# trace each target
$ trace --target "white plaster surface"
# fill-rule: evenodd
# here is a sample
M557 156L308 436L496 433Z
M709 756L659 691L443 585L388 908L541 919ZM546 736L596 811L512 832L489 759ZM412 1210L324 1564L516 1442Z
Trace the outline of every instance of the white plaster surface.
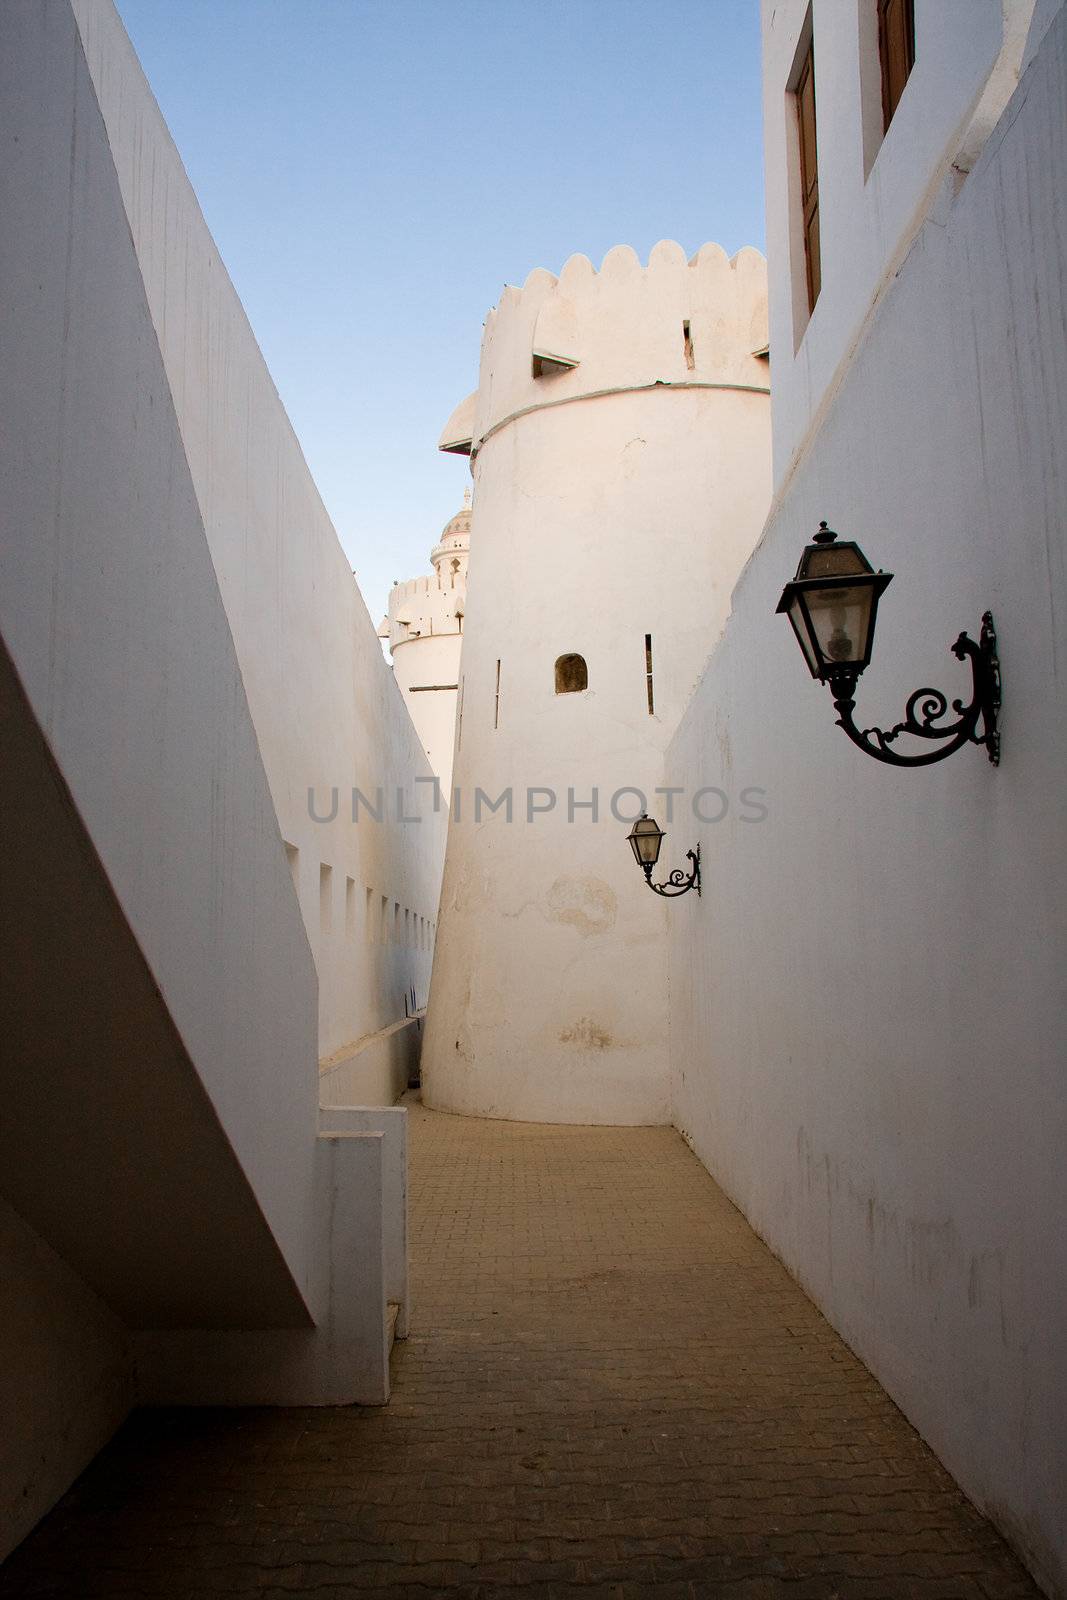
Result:
M784 491L735 593L729 625L667 755L668 782L690 784L720 762L724 786L752 782L766 788L767 821L747 825L733 817L702 832L705 893L694 918L669 920L673 1115L711 1171L883 1383L972 1498L995 1519L1052 1594L1067 1592L1067 1298L1065 1033L1067 724L1064 718L1067 327L1067 17L1060 11L956 202L922 227ZM995 613L1004 677L1002 766L969 749L932 768L899 772L863 756L834 725L829 692L810 678L776 600L820 518L859 542L873 563L896 575L881 604L873 663L858 687L858 725L893 726L920 683L967 695L970 675L948 651L960 628L976 636L985 607Z
M668 1120L663 901L649 893L624 839L629 825L610 814L615 791L636 785L664 821L664 801L655 797L665 748L726 614L730 589L762 526L769 497L767 366L750 353L765 343L765 267L757 251L744 250L732 261L710 244L690 264L678 245L663 242L644 268L629 248L612 249L598 274L583 256L572 257L558 278L535 270L521 290L509 288L486 324L473 442L475 492L453 808L423 1060L423 1095L427 1104L468 1114L575 1123L660 1123ZM534 333L554 305L580 366L552 377L532 376ZM585 656L588 690L556 695L554 661L568 651ZM668 830L663 869L682 864L692 828L683 813ZM527 815L528 788L555 792L554 810ZM654 715L647 708L645 634L653 638ZM478 789L493 802L510 788L514 815L479 807ZM694 895L671 910L683 925L696 914ZM690 322L695 366L687 367L682 328ZM633 816L641 804L629 793L618 801L619 814ZM599 818L584 807L599 789Z

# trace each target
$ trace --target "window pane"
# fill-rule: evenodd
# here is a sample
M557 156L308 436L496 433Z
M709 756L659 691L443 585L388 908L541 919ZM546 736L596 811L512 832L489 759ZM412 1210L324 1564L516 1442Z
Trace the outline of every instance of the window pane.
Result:
M806 227L806 244L808 267L809 309L813 309L821 288L821 256L818 207L816 203Z

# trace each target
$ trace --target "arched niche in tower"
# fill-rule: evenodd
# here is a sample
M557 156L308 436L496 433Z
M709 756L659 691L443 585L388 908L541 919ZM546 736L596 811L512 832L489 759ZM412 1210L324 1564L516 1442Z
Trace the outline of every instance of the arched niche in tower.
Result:
M575 652L561 655L555 662L555 694L560 694L584 691L588 688L588 670L585 658Z

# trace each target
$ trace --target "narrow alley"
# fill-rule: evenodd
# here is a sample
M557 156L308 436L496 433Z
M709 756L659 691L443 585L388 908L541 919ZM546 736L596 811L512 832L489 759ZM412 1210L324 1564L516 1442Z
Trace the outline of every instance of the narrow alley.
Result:
M948 1597L987 1600L1038 1593L996 1533L965 1499L901 1415L715 1185L674 1130L536 1126L462 1119L411 1106L414 1327L393 1355L394 1399L385 1410L142 1411L135 1416L2 1570L0 1598L45 1597L337 1596L530 1595L540 1600L746 1597Z

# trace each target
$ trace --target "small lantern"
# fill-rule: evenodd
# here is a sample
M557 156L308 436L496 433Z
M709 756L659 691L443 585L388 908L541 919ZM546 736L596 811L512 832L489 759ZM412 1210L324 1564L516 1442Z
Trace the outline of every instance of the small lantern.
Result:
M823 521L812 543L804 549L794 581L786 585L776 611L787 613L812 676L824 682L847 673L854 679L869 665L879 596L892 580L892 575L875 571L854 541L836 542L838 535Z
M640 866L650 872L657 863L664 834L654 819L643 814L634 823L628 838L636 860Z
M658 860L664 833L654 819L642 814L634 823L630 833L627 837L637 862L642 869L649 887L656 893L666 897L675 897L695 888L700 895L699 843L696 850L687 852L687 857L691 864L691 870L688 875L678 868L670 873L664 883L657 885L652 882L652 871Z
M822 521L812 543L804 549L794 580L785 586L776 611L788 615L812 676L829 685L839 725L855 745L878 761L897 766L916 767L938 762L970 742L984 747L992 764L999 765L1000 737L997 725L1001 701L1001 683L996 631L990 611L984 612L978 643L962 631L951 648L958 660L971 662L973 696L967 705L960 698L950 701L956 720L946 723L950 708L949 698L939 689L921 688L908 697L904 718L890 729L858 728L853 718L856 682L870 661L879 599L893 575L874 571L856 542L837 542L837 534ZM919 749L906 754L891 748L902 734L919 741Z

